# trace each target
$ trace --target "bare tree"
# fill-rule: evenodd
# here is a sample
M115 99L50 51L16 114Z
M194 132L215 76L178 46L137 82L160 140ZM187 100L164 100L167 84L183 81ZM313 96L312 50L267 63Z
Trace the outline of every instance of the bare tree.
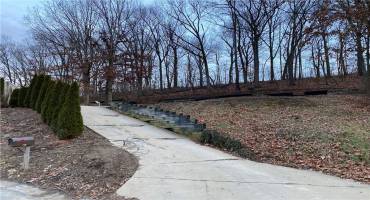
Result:
M181 0L177 1L168 1L169 9L168 14L172 17L179 22L179 23L187 32L190 36L194 37L193 42L190 37L182 36L184 37L179 37L183 44L183 48L187 50L193 54L199 56L199 64L204 65L205 74L207 86L211 85L210 79L208 62L207 57L206 38L207 30L207 26L204 22L208 16L208 8L205 2L201 0ZM203 73L199 67L200 74L200 78L202 81Z
M118 47L120 43L125 42L127 31L127 23L129 19L132 14L131 6L129 1L117 0L108 0L104 1L98 0L94 0L94 5L95 5L97 14L99 18L100 40L100 45L102 57L107 61L105 68L105 76L106 80L105 95L106 95L105 100L108 105L112 102L112 87L115 76L115 69L114 65L117 59L117 55Z
M294 84L294 62L296 58L297 50L298 48L302 48L305 42L304 40L305 32L307 24L306 23L309 19L308 17L313 6L312 1L308 0L309 1L303 0L296 0L289 2L288 7L286 12L289 17L288 39L286 43L286 49L287 57L284 69L285 75L287 73L290 84Z
M261 38L266 26L280 4L280 1L276 0L277 1L257 0L241 0L236 10L240 16L246 23L250 32L250 36L253 52L254 74L254 82L257 83L259 82L259 50Z

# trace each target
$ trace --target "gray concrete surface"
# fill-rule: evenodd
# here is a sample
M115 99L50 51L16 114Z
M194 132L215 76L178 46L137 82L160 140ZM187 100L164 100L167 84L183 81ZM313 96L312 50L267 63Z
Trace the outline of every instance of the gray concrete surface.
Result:
M29 185L25 184L21 184L13 182L0 180L0 200L67 200L68 198L62 194L59 193L55 191L50 191L42 190L36 187Z
M90 107L82 106L82 112L85 125L108 139L116 146L121 147L138 156L140 165L138 170L131 179L118 190L116 194L128 197L135 197L141 200L159 200L218 199L225 200L229 199L288 200L317 200L321 199L346 200L370 200L370 185L362 184L352 181L307 170L301 170L255 162L239 158L215 149L197 144L188 139L168 131L154 127L145 123L120 114L103 107Z

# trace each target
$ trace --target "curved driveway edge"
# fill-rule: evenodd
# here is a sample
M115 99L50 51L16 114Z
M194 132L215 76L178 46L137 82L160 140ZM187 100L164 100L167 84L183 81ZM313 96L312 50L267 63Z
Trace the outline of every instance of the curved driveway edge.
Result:
M135 197L141 200L172 199L176 200L201 199L242 199L277 200L281 199L304 200L322 199L345 200L349 199L368 200L370 196L370 185L363 184L307 170L301 170L250 161L236 157L215 149L197 144L190 140L166 130L160 129L135 119L123 115L103 107L83 106L81 108L84 121L84 125L110 140L113 145L123 148L139 158L139 168L132 178L117 191L118 196Z
M51 191L43 190L31 185L13 182L2 180L0 180L0 200L54 200L65 200L70 199L65 196L65 195L60 193L56 191Z

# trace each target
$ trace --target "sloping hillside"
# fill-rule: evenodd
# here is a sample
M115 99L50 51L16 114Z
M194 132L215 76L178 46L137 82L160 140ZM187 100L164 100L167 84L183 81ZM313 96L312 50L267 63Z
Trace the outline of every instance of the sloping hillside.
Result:
M283 97L243 97L198 101L174 102L155 104L161 108L189 115L207 124L207 128L213 129L238 139L255 153L255 159L259 161L281 165L322 171L326 173L370 183L370 99L364 96L348 95L329 95L325 96Z

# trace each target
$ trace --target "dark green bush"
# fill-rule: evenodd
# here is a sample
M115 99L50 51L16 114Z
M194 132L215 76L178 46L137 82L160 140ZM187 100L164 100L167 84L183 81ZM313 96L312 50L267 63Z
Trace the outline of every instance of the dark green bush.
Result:
M14 89L11 94L10 102L9 103L11 107L17 107L18 105L18 101L20 89Z
M63 105L65 100L70 86L68 85L70 84L62 83L61 82L62 86L61 89L58 91L56 92L58 93L57 98L58 98L54 107L51 114L51 121L49 122L51 125L52 130L55 132L57 132L58 126L57 127L58 119L58 115Z
M201 143L206 144L210 144L215 146L219 148L225 149L229 151L234 151L239 152L243 147L240 141L239 141L228 136L225 136L221 134L216 131L212 130L204 130L201 135L200 140Z
M31 101L32 91L34 87L37 80L37 77L39 76L35 75L34 76L31 81L30 85L27 91L27 93L25 97L23 105L24 107L28 107L31 108Z
M4 92L5 86L5 82L4 78L1 77L0 80L0 107L4 106L6 105L5 101Z
M212 135L211 131L207 130L204 130L201 134L200 138L200 142L204 144L208 144L210 143L212 139Z
M53 82L52 79L49 83L48 87L46 91L45 96L41 105L41 114L43 121L47 123L48 122L47 113L48 108L49 104L50 100L51 102L53 91L54 89L56 84L54 80ZM52 106L54 105L49 105Z
M32 90L31 96L31 100L30 104L32 109L36 110L36 105L37 99L39 95L42 84L45 77L45 75L39 75L36 80L34 88Z
M367 95L370 96L370 69L368 69L367 72L367 77L365 83L365 88L367 91Z
M53 120L53 113L57 106L61 95L65 94L65 92L63 90L64 84L60 81L58 81L58 82L54 84L54 86L50 92L50 98L48 101L44 113L45 111L44 117L46 122L47 122L50 126Z
M75 81L70 87L68 91L67 96L61 109L58 115L57 128L57 134L58 138L63 139L68 139L76 137L82 134L83 128L83 122L80 108L79 87L78 85Z
M36 103L35 108L38 113L41 113L41 105L45 97L45 95L51 81L51 80L50 76L44 76L44 77L41 88L40 89L38 97Z
M20 107L24 107L24 103L23 105L24 100L26 97L28 89L28 87L22 87L20 90L18 100L18 106Z
M0 96L2 97L4 93L4 86L5 82L4 84L4 78L1 77L0 80Z

